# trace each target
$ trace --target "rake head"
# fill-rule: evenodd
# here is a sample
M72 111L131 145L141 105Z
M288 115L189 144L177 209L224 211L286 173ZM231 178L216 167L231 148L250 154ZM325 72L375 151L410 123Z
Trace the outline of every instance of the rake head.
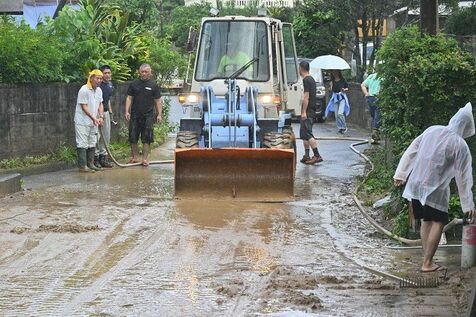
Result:
M399 278L399 284L400 288L432 288L437 287L442 283L440 282L446 278L446 270L438 272L422 273L412 273L407 274Z

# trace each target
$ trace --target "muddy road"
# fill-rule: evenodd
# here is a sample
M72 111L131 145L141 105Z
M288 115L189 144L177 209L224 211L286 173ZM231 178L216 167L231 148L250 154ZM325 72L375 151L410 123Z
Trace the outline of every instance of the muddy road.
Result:
M437 289L400 289L395 283L371 274L360 267L358 263L391 273L416 271L420 260L420 250L401 251L386 248L391 241L382 238L370 227L353 204L351 196L355 176L364 173L365 163L348 149L350 142L327 142L320 143L320 150L325 160L320 166L298 166L295 188L296 200L288 203L251 203L247 202L173 199L173 166L157 166L122 169L117 168L92 175L80 175L74 169L25 178L26 191L0 199L0 316L461 316L465 310L468 285L476 271L459 272L459 249L443 249L437 252L437 260L449 266L449 279ZM172 158L173 141L154 151L154 158ZM334 136L333 125L319 125L316 129L319 135Z

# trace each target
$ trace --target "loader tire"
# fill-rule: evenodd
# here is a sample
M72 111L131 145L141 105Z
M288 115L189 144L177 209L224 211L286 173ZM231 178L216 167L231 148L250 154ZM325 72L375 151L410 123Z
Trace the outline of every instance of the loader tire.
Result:
M264 135L263 142L263 147L266 148L289 149L293 149L293 144L292 135L288 133L269 132Z
M180 131L177 133L176 144L176 148L198 148L199 146L199 135L197 132L189 131Z
M290 135L292 141L295 142L296 140L294 132L291 126L288 126L284 127L282 131L284 131L281 133Z
M294 151L294 162L296 165L297 159L297 149L296 138L293 130L291 126L287 126L283 128L283 134L286 134L290 136L292 143L292 148Z

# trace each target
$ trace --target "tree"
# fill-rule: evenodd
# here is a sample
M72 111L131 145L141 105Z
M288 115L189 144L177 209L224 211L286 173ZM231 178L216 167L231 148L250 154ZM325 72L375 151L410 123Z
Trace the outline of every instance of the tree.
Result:
M146 35L138 24L130 22L129 15L121 10L118 6L111 4L105 0L79 0L80 10L76 10L69 6L65 7L56 19L48 22L49 32L62 38L66 46L69 57L63 65L65 75L64 80L82 80L87 72L104 64L109 64L114 72L115 79L121 81L130 79L132 75L132 70L136 68L138 63L147 56L147 46Z
M305 0L302 4L298 5L293 21L298 55L311 58L326 54L338 54L342 42L346 33L350 28L348 21L343 13L331 4L320 0Z
M170 17L173 10L184 5L184 0L109 0L114 4L118 5L122 10L130 13L131 20L144 25L149 30L154 31L161 37L165 37L165 25L170 22Z
M173 10L171 14L170 22L165 26L165 33L170 36L171 40L177 48L184 50L186 46L190 27L194 27L197 31L200 27L201 19L209 15L210 5L208 4L196 4L191 6L184 6L178 7Z
M382 42L382 38L383 24L386 16L401 5L400 1L380 0L361 0L349 1L341 0L332 2L342 16L347 18L350 24L351 36L349 48L351 50L356 61L357 69L356 80L359 82L363 81L364 75L368 69L367 60L369 60L369 65L373 65L376 54ZM369 42L373 42L373 51L371 56L367 56L367 47ZM362 54L360 48L360 47L362 47Z
M451 15L446 22L445 27L445 32L451 34L462 36L476 35L476 5L468 8L458 10Z
M49 21L48 26L49 32L63 39L68 57L63 66L66 81L82 81L89 70L105 64L110 65L114 73L114 79L118 81L124 81L133 78L140 64L150 60L150 56L157 56L156 51L160 49L173 51L169 41L163 40L157 45L158 40L153 31L147 30L145 26L132 20L129 11L123 11L116 3L106 0L79 0L80 10L75 10L68 6L63 10L55 20ZM168 63L167 59L161 58L159 62L154 63L157 69L163 63ZM166 55L175 60L179 58L174 55Z

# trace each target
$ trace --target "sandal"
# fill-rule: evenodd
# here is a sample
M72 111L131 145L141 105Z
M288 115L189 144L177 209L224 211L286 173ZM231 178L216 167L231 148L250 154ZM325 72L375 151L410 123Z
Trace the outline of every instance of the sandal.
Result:
M143 160L142 162L142 166L146 167L149 166L149 162L147 160Z
M447 268L441 265L437 264L434 265L436 265L435 268L434 268L430 270L419 270L423 273L429 273L434 272L443 271L447 270Z
M139 160L137 159L131 158L128 162L128 164L139 163Z

